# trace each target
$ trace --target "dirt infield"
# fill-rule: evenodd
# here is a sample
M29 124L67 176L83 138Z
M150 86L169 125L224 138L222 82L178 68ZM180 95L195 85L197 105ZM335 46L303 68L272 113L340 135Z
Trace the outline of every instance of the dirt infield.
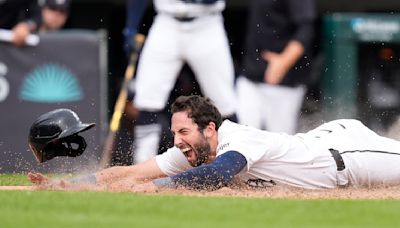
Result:
M224 188L214 192L206 193L219 196L230 196L251 197L274 198L306 199L400 199L400 185L395 187L385 187L365 189L348 188L342 189L316 190L311 190L299 189L284 187L273 187L268 189L260 190L248 189L250 190L239 190Z
M261 190L247 189L241 189L223 188L216 191L208 192L200 192L184 190L162 190L157 193L160 194L174 194L178 195L201 196L229 196L238 197L263 198L286 199L400 199L400 185L395 187L385 187L365 189L358 189L352 188L340 189L318 190L311 190L299 189L284 187L273 187Z
M201 196L208 197L206 196L238 197L261 198L286 199L400 199L400 186L369 188L359 188L361 189L353 188L334 189L324 190L309 190L286 187L275 186L267 189L239 189L226 187L215 191L194 191L182 189L161 189L156 192L143 190L143 194L172 195L197 196ZM0 186L0 191L9 190L14 190L37 191L43 190L43 188L35 186ZM118 192L122 192L117 190L108 190L97 188L90 189L84 188L79 191L97 191Z
M38 188L35 186L0 186L0 189L1 191L6 190L35 190Z

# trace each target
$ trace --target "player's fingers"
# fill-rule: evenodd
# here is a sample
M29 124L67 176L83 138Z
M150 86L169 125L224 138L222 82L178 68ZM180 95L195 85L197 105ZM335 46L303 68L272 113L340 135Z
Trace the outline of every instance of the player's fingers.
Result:
M29 181L35 184L39 183L38 182L38 181L36 173L28 173L28 175L27 176Z
M49 179L43 175L39 173L28 173L28 178L32 183L40 185L38 184L45 184L49 182Z

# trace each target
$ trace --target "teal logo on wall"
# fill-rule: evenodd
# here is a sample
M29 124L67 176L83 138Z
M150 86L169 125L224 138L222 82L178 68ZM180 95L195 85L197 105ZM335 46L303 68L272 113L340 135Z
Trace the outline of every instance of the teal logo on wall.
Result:
M66 68L56 64L46 64L37 67L30 73L27 76L23 82L20 92L20 99L33 102L48 103L69 102L81 100L83 97L83 93L78 81L74 75Z

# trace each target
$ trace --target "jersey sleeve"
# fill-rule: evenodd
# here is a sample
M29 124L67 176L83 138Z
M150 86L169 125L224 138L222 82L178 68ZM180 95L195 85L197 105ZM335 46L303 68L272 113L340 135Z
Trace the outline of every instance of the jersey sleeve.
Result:
M255 163L262 159L266 156L272 151L276 150L276 146L277 140L276 134L271 134L267 132L245 126L234 124L226 124L220 129L219 136L219 144L217 148L217 157L229 151L236 151L241 154L246 158L247 164L247 170Z
M187 160L183 153L177 148L176 147L172 147L162 154L156 156L156 160L157 164L163 173L167 175L168 176L172 176L180 173L192 168L190 164Z
M255 146L250 146L242 139L238 139L240 140L233 140L226 144L225 143L226 147L221 150L218 151L217 156L217 157L222 155L229 151L236 151L244 156L247 162L247 170L249 170L252 165L253 164L259 160L266 154L266 150L263 148L258 148Z

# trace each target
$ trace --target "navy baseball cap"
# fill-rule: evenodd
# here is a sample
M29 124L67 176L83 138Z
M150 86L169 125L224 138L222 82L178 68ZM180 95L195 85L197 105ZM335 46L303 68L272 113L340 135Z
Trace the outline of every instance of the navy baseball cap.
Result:
M43 6L49 7L50 9L64 11L64 12L68 12L70 4L70 0L44 0Z

